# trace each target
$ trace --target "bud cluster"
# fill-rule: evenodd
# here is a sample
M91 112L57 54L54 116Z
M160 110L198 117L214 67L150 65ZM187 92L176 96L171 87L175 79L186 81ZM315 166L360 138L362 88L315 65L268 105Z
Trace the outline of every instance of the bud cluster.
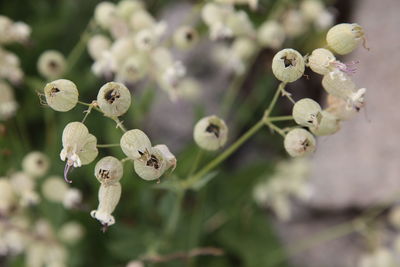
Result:
M15 85L20 85L24 77L24 73L21 67L20 60L16 54L7 50L5 46L14 43L23 44L27 42L30 36L31 30L29 26L22 22L15 22L3 15L0 15L0 121L7 120L15 115L18 105L14 95L13 89L10 84Z
M324 48L317 48L304 60L302 55L298 52L292 49L284 49L278 52L274 57L272 63L272 70L276 78L286 84L297 80L302 77L306 66L318 74L323 75L322 86L328 94L327 108L323 109L316 101L308 98L304 98L294 103L292 114L293 118L298 125L306 127L316 136L321 136L332 135L340 130L340 121L349 119L364 106L364 97L366 90L365 88L358 89L349 76L355 72L354 64L344 64L336 59L333 52L340 54L346 54L354 50L364 37L364 33L360 25L354 24L340 24L332 27L328 32L326 37L329 48L333 51ZM311 133L304 129L292 129L285 135L284 146L289 155L294 157L307 155L315 150L315 139Z
M186 76L186 69L182 62L175 59L163 40L166 34L167 24L163 21L157 21L146 9L144 2L128 0L123 0L116 4L106 1L99 3L95 9L94 19L101 32L92 35L87 44L87 51L94 61L92 71L97 75L123 83L131 85L145 79L153 80L168 94L172 101L180 97L185 97L185 92L194 88L187 81L194 80ZM198 34L196 29L188 25L183 25L175 30L170 38L174 46L179 49L186 50L194 46L198 40Z
M78 222L70 221L58 226L57 228L44 218L44 214L38 209L33 207L43 201L47 201L63 203L66 208L73 208L73 206L68 206L68 195L70 190L60 177L52 177L44 178L48 171L50 166L49 158L41 152L37 151L33 151L24 156L22 163L22 170L18 171L12 171L11 169L5 177L0 177L0 238L1 242L0 251L0 256L17 256L24 253L27 266L66 266L68 262L68 254L66 246L75 244L84 236L84 229ZM41 183L41 192L37 191L36 186Z

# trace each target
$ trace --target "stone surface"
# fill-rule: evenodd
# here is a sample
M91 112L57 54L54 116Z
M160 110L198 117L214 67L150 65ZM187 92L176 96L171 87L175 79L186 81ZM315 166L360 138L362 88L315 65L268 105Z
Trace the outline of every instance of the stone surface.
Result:
M278 224L277 228L286 244L294 244L343 221L350 219L340 214L351 208L367 209L371 205L383 202L400 190L400 147L398 143L400 128L400 114L397 110L400 97L400 62L399 58L400 38L399 32L400 18L398 14L400 7L400 1L396 0L377 1L373 0L361 0L354 10L354 21L363 26L367 34L370 53L361 47L343 61L359 60L358 72L353 78L359 86L368 88L366 109L354 119L343 124L340 132L330 137L319 138L318 150L312 159L313 165L313 172L311 180L315 190L315 194L307 205L311 208L322 210L335 211L330 215L320 218L316 216L310 216L306 218L295 218L288 224ZM365 245L360 239L359 235L352 234L326 242L322 242L291 257L292 266L309 267L354 267L359 257L365 249Z
M400 9L400 1L396 0L377 1L373 0L358 1L358 7L355 8L354 21L363 26L367 34L368 45L371 50L369 52L361 47L343 61L359 60L358 71L354 76L356 84L367 89L367 104L365 110L354 119L343 124L341 131L333 136L320 138L318 149L313 160L313 173L312 178L316 191L311 205L320 207L341 208L352 206L364 207L383 200L400 189L400 147L398 140L400 129L400 112L397 111L400 98L400 62L399 58L400 40L399 30L400 20L398 13Z

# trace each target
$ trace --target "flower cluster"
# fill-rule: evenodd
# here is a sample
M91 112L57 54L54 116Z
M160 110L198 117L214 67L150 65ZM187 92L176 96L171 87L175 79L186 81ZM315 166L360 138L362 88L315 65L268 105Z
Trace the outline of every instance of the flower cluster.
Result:
M117 127L121 128L124 132L118 145L127 157L124 161L132 161L134 169L138 176L145 180L157 180L168 170L174 170L176 163L176 159L165 144L152 146L151 141L143 131L136 129L126 131L118 117L126 113L131 105L131 93L124 84L117 82L108 82L99 89L97 99L88 104L89 108L82 122L77 121L68 123L63 130L62 139L63 148L60 153L61 160L65 161L64 178L68 183L73 182L68 179L68 173L70 169L89 164L95 160L98 155L98 148L97 139L83 123L93 108L100 112L105 116L117 122ZM119 181L123 175L123 166L121 160L111 156L107 156L98 161L95 167L94 175L100 183L98 209L91 212L91 216L100 221L102 225L106 227L116 223L112 214L119 201L121 194L121 185ZM76 85L70 80L60 79L48 83L43 90L48 106L57 111L65 112L74 108L78 102L79 93ZM55 178L44 183L44 190L53 201L61 201L66 202L75 200L65 184L61 185L59 179ZM51 187L58 187L52 192Z
M202 10L202 19L209 29L211 40L233 39L233 41L218 45L214 52L216 61L223 66L228 66L230 70L238 74L242 74L248 65L249 61L256 52L263 48L277 49L281 48L286 40L291 40L303 34L309 29L310 24L319 31L327 29L333 24L334 16L324 5L322 1L310 0L301 1L299 5L287 10L279 10L275 12L273 17L267 19L257 27L253 24L245 11L235 9L234 5L246 3L255 10L259 1L235 0L218 0L205 4Z
M109 2L101 2L96 7L94 15L94 22L101 28L101 33L97 33L91 36L87 44L88 53L94 61L92 69L96 75L127 84L133 84L144 79L148 79L157 83L160 88L167 92L172 100L184 95L187 90L192 90L195 80L186 76L186 69L182 62L174 59L171 52L167 47L167 41L165 35L167 26L165 22L156 20L146 9L144 3L134 0L124 0L116 4ZM197 31L189 25L185 25L176 29L171 38L174 46L180 49L187 49L191 47L197 42L198 36Z
M318 74L323 75L322 85L328 94L327 108L323 110L319 104L312 99L306 98L300 100L294 103L292 114L293 118L297 124L303 127L307 127L314 135L319 136L331 135L340 130L340 121L349 119L361 109L364 105L365 88L358 89L350 76L355 70L353 64L345 64L336 59L333 53L329 50L325 48L317 48L304 60L303 56L295 50L291 49L284 49L280 51L274 56L272 64L272 70L276 78L284 84L294 82L303 76L306 66ZM358 24L352 24L344 23L332 27L328 32L326 37L328 48L341 55L349 53L354 50L361 41L365 40L363 29ZM288 154L294 157L307 155L314 151L316 142L314 137L309 131L300 128L296 128L289 131L285 136L284 145ZM288 93L283 90L282 93L289 97L293 101Z
M293 197L301 201L306 201L312 196L312 188L308 181L310 170L309 161L303 158L298 158L287 161L280 162L277 166L275 171L272 175L268 175L268 178L256 185L253 191L253 197L256 203L261 206L271 208L279 220L286 221L291 218L292 210L290 202Z
M27 42L30 35L31 30L28 25L22 22L14 22L6 16L0 15L0 120L6 120L14 116L17 109L18 105L15 99L13 90L9 83L16 85L22 82L24 75L20 65L20 60L13 52L6 50L5 46L6 46L12 43L20 43L22 44Z
M38 204L42 199L58 202L63 202L64 206L72 208L76 202L76 194L80 195L79 191L75 190L73 194L65 183L57 184L61 179L57 177L52 177L46 178L42 185L42 198L36 189L36 185L47 173L50 166L49 158L40 151L34 151L27 154L22 161L22 171L12 172L5 177L0 177L0 256L15 256L25 253L27 266L67 266L68 254L66 246L74 244L80 240L84 233L84 229L79 223L72 221L66 222L58 228L53 227L46 219L37 216L37 212L31 213L31 207Z

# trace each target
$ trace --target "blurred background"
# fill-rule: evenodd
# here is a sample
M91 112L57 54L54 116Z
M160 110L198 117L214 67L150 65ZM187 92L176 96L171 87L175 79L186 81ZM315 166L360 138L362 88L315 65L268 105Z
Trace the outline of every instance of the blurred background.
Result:
M178 197L174 191L162 186L165 180L158 186L138 178L130 164L125 164L121 199L114 213L117 223L102 234L100 224L88 214L97 207L98 182L93 175L94 163L74 170L69 177L73 179L72 187L79 189L83 198L78 207L68 209L43 197L40 204L30 207L27 213L32 223L44 218L56 233L67 221L76 221L82 226L84 234L76 244L66 246L66 266L125 266L131 261L136 261L133 266L265 266L340 267L354 266L389 267L400 266L399 212L396 208L400 184L400 148L397 144L400 116L396 109L399 96L399 49L400 2L396 0L321 1L330 16L320 23L359 23L365 30L369 51L360 46L355 52L339 59L345 62L358 61L357 72L353 77L355 83L367 89L366 106L356 117L343 123L340 131L333 136L319 137L316 153L306 160L299 162L290 161L284 150L281 137L265 127L223 163L204 187L186 192L181 203L181 212L174 224L174 230L164 237L165 222L169 221ZM142 81L128 85L134 98L132 106L122 119L128 129L139 128L145 131L156 144L166 144L179 160L175 175L184 178L195 160L197 149L192 137L193 125L203 116L214 114L224 117L230 130L228 145L259 120L272 98L278 83L271 70L271 58L282 48L291 47L306 55L316 48L325 46L326 28L309 24L297 34L288 37L279 48L264 47L248 62L247 71L237 74L228 60L220 62L214 50L218 45L230 43L210 40L206 26L199 16L203 1L144 1L147 10L159 21L165 21L167 25L166 35L172 35L181 24L194 25L201 38L194 48L187 51L171 48L173 56L184 63L187 73L198 81L201 88L186 98L170 101L170 95L153 83ZM38 57L46 50L55 49L62 53L71 65L63 77L72 80L78 87L81 101L90 102L96 98L99 88L110 79L96 76L92 70L93 59L88 55L85 39L98 1L55 0L2 0L0 4L0 14L28 24L32 30L29 41L19 44L10 44L5 47L18 56L25 76L23 81L12 86L19 107L14 117L0 122L0 176L9 176L20 170L23 158L31 151L41 151L50 158L50 168L45 176L37 180L37 193L48 177L54 175L62 176L64 164L59 158L62 130L68 122L81 120L86 106L78 106L70 112L57 112L41 104L38 94L47 82L37 70ZM245 5L239 5L236 9L245 11L256 28L276 12L281 14L277 20L283 23L289 11L299 10L303 1L287 0L260 0L256 11ZM309 97L324 105L327 97L321 85L322 77L307 69L304 77L286 87L295 99ZM85 123L101 144L118 143L121 136L114 123L99 113L92 112ZM288 189L256 189L275 178L299 182L294 190L268 204L257 194L271 194ZM0 258L0 266L41 266L28 264L25 249L20 253L4 253ZM273 116L291 115L292 104L285 98L280 98ZM125 158L120 147L101 149L98 158L108 155ZM204 154L203 165L219 154L215 152ZM294 15L288 31L302 23ZM3 226L0 238L0 246L6 243L5 234L7 228ZM225 96L233 80L237 86L231 96ZM293 126L292 122L279 122L281 128ZM88 35L98 32L96 27ZM1 220L11 215L0 215Z

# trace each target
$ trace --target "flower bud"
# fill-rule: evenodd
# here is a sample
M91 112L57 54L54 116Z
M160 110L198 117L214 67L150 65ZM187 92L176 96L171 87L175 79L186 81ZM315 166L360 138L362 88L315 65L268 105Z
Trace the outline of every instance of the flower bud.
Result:
M264 47L275 49L277 49L281 47L286 37L284 28L277 21L271 20L269 21L265 21L259 28L257 37L260 44Z
M149 51L154 48L155 48L158 42L158 37L156 33L153 29L142 29L136 34L134 38L134 42L138 50L143 51Z
M300 5L300 10L304 17L309 21L314 21L319 18L318 17L324 10L324 6L322 2L318 0L303 0Z
M47 104L53 109L57 111L64 112L68 111L74 108L77 104L79 95L78 90L76 86L72 81L64 79L60 79L51 82L46 85L44 89Z
M146 75L148 68L148 63L145 58L142 57L138 55L134 55L136 56L131 56L123 63L122 68L118 70L117 77L116 79L119 81L133 83L138 81Z
M38 62L37 67L40 74L49 80L61 77L64 73L66 66L66 62L64 57L60 52L53 50L48 50L41 54L38 60Z
M285 32L288 37L294 38L299 36L304 33L307 29L307 23L306 19L302 13L298 10L294 9L290 9L284 14L282 24L284 28Z
M315 151L316 142L315 139L312 134L305 130L300 128L296 128L287 133L284 140L284 146L289 155L293 157L296 157L308 155Z
M202 9L201 16L204 22L208 25L212 24L216 21L219 21L221 18L221 12L222 14L221 8L218 4L210 2L209 2L205 4Z
M309 98L303 98L295 103L294 107L293 105L292 115L296 123L303 126L312 127L318 127L320 123L321 119L321 108L319 104L315 101Z
M101 184L98 196L99 200L99 204L97 210L90 211L91 216L101 222L102 225L106 226L110 226L115 223L115 219L111 214L115 209L120 199L121 193L121 184L118 182L110 185Z
M335 61L335 57L332 52L324 48L319 48L314 50L308 58L308 64L307 64L314 72L323 75L325 75L330 74L328 73L332 71L330 64L331 63Z
M96 7L94 13L94 18L95 20L102 28L107 29L111 26L116 17L116 7L114 3L106 1L102 2L100 2Z
M69 188L66 193L62 202L64 207L67 209L75 208L80 204L82 203L82 192L75 188Z
M94 176L98 179L100 183L107 185L112 184L117 182L122 178L123 172L123 166L121 162L121 161L116 158L111 156L107 156L98 161L95 167Z
M248 38L242 37L244 38L236 38L233 44L232 45L232 51L236 56L242 60L246 61L250 59L254 54L257 48L257 46L255 42Z
M129 263L125 266L128 267L144 267L145 265L144 266L143 262L136 260L135 260L128 262Z
M99 92L97 96L97 102L100 108L104 113L105 116L112 117L117 117L123 115L129 108L131 104L131 95L129 91L126 86L121 83L113 82L108 82L100 88Z
M18 172L13 174L12 174L10 178L10 182L13 188L15 193L19 196L20 200L20 205L24 207L25 207L29 205L36 204L40 201L40 199L38 195L34 190L35 184L33 179L27 174L23 172Z
M42 185L41 190L42 193L44 197L48 200L53 202L62 203L69 189L67 185L62 179L61 177L56 176L52 176L48 178L47 178Z
M363 28L359 25L354 23L353 24L347 23L343 23L333 26L328 32L326 38L328 46L335 52L338 54L343 55L347 54L351 52L358 46L361 39L365 41Z
M140 9L133 13L130 17L130 24L133 30L136 31L153 27L156 23L153 17L145 10Z
M25 172L33 177L40 177L46 174L49 168L49 161L48 157L44 154L40 152L36 151L32 152L31 152L24 157L22 163L22 167L24 171Z
M15 100L14 93L12 89L7 83L0 81L0 120L6 120L14 116L15 113L18 107L18 103Z
M339 75L340 74L330 73L332 74L324 75L324 76L322 80L322 84L324 89L330 94L343 99L347 100L355 90L356 86L349 76L343 73Z
M182 26L176 30L173 36L174 45L179 48L182 49L188 49L192 47L198 40L199 36L198 37L198 32L193 27L184 25L186 26Z
M10 182L4 177L0 177L0 214L6 214L10 211L12 210L16 203L16 197L12 186Z
M109 60L112 64L113 65L115 64L119 66L122 65L125 60L132 55L134 55L137 51L136 47L135 46L133 38L132 38L126 37L128 38L121 38L114 41L110 49L110 55L105 54L105 55L110 57ZM111 70L117 69L117 67L116 66L112 66ZM104 52L102 56L104 57Z
M304 60L300 53L293 49L283 49L276 54L273 59L272 64L272 70L274 74L277 79L283 82L293 82L300 78L303 74L305 69L305 65Z
M12 37L11 30L12 32L13 21L9 18L3 15L0 15L0 33L1 31L0 40L0 44L4 44L8 43L12 41Z
M126 20L130 20L129 19L133 13L139 10L142 10L144 7L143 3L141 1L133 0L121 0L123 1L119 1L117 5L117 13L118 15Z
M121 138L120 143L121 148L125 155L134 160L140 159L147 151L151 149L151 143L149 139L146 134L142 131L138 129L128 130Z
M253 25L247 13L243 11L236 11L234 12L229 12L225 18L226 20L226 24L227 28L231 30L234 36L249 36L253 37L255 34L255 30Z
M101 59L102 53L110 49L111 45L111 42L109 38L101 34L98 34L91 37L88 42L87 45L88 52L92 59L97 60Z
M310 127L310 130L314 135L319 136L324 136L331 135L339 131L340 129L340 121L336 116L329 112L325 110L324 109L321 113L322 116L319 126L317 127L314 126Z
M61 229L59 231L58 235L63 242L69 244L74 244L76 243L83 237L84 233L84 229L80 223L74 221L70 221L62 225Z
M87 127L83 123L79 122L72 122L67 124L63 131L62 138L63 148L60 154L60 157L63 161L67 160L67 165L77 167L91 163L97 156L98 152L97 147L97 141L96 137L89 133Z
M212 151L220 148L225 145L228 135L228 129L224 121L218 117L214 115L203 118L197 122L194 128L194 139L197 145L203 149Z

